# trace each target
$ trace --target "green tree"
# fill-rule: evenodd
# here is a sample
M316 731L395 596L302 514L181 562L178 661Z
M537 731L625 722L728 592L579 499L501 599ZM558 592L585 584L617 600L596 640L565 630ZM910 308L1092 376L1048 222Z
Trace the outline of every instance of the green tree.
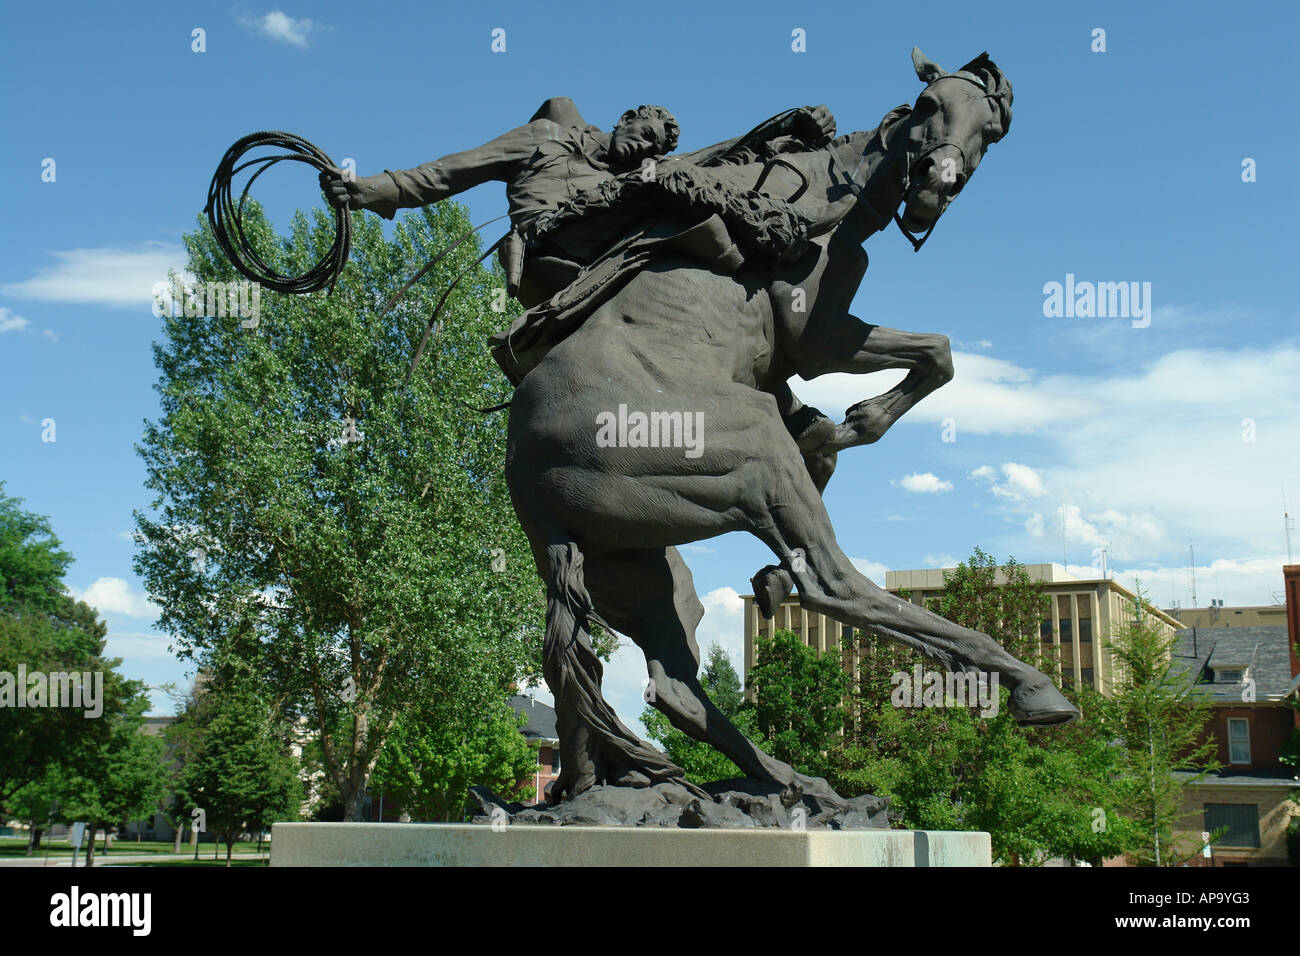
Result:
M107 738L83 765L68 774L58 812L65 821L81 820L87 822L90 838L85 865L94 866L95 836L101 824L107 824L110 832L119 825L151 816L166 793L167 779L163 739L142 734L143 716L150 703L142 683L125 680L122 684L123 710L109 719Z
M1132 620L1118 629L1108 645L1117 667L1111 696L1085 691L1081 703L1094 714L1100 738L1117 743L1119 765L1114 784L1118 812L1132 823L1130 838L1125 850L1141 865L1177 866L1195 853L1182 853L1172 845L1173 831L1180 818L1183 788L1218 769L1213 738L1200 741L1212 709L1204 688L1197 685L1197 675L1180 666L1171 652L1176 636L1165 634L1152 613L1153 609L1140 589L1131 605Z
M114 726L134 692L116 670L122 661L103 657L107 628L93 608L66 595L63 577L73 557L63 549L47 518L21 509L21 499L5 496L0 484L0 604L0 812L6 809L17 792L46 778L51 767L94 775ZM95 706L77 707L54 706L47 693L44 706L17 706L19 696L34 703L41 699L28 692L41 685L19 686L19 677L24 671L29 678L39 674L46 683L53 674L89 675L89 684L80 680L87 691L103 690Z
M527 718L502 701L490 707L482 720L457 727L423 720L418 710L400 716L396 724L388 747L382 752L372 777L372 785L415 820L461 822L465 819L466 802L470 786L486 786L495 792L510 793L519 782L531 780L537 761L537 748L522 737L520 730ZM535 787L527 783L516 792L517 799L526 801L535 795Z
M770 639L761 637L755 643L755 663L749 674L749 682L754 694L754 723L773 756L788 763L804 774L819 776L826 774L829 754L846 722L844 699L850 688L850 677L844 672L839 654L820 655L792 632L777 629Z
M58 819L59 804L66 790L61 767L52 763L40 778L27 784L15 793L9 802L8 815L29 827L29 837L26 855L31 856L39 850L43 832Z
M243 830L259 835L274 822L295 819L302 794L295 761L289 753L277 715L249 687L215 680L205 688L192 726L196 741L193 755L181 772L179 789L184 797L182 804L187 810L202 809L207 830L218 835L226 844L226 862L229 867L234 843Z
M640 717L649 739L659 744L676 764L683 768L691 781L700 784L744 776L735 764L708 744L695 740L673 726L665 715L654 707L645 707ZM746 705L741 680L722 646L716 643L710 646L700 683L718 709L744 733L761 746L761 737L756 726L754 708Z
M233 647L250 662L264 696L291 717L303 716L319 738L322 763L349 819L359 819L371 772L400 712L419 701L432 720L454 726L481 712L512 683L539 674L543 593L504 482L505 417L475 411L507 399L510 387L487 353L486 337L519 311L512 302L496 313L504 280L498 271L475 267L476 242L457 247L390 311L382 307L401 282L470 228L462 206L447 201L406 215L386 241L378 217L354 213L351 258L332 296L262 294L257 322L237 316L164 318L165 341L155 347L162 417L147 425L140 449L154 496L150 513L135 516L144 544L135 567L164 609L160 621L184 657L204 661ZM290 236L277 242L260 208L250 202L242 222L253 243L283 272L303 273L333 240L332 221L322 212L295 215ZM186 238L190 271L203 282L238 280L205 224ZM438 296L463 269L467 274L448 299L421 366L405 384L414 351Z
M903 708L895 704L896 673L911 681L915 666L931 669L918 653L860 635L858 675L850 702L851 728L835 755L832 779L843 790L888 796L908 827L919 829L975 829L990 832L995 860L1035 863L1054 857L1095 860L1117 853L1122 843L1122 823L1105 816L1114 757L1091 735L1064 728L1048 731L1019 728L1007 705L1007 690L1000 687L987 715L972 707L958 706ZM930 609L962 625L984 631L1019 658L1038 663L1040 624L1048 610L1043 585L1032 581L1013 557L1001 566L978 546L968 561L946 573L943 597L930 602Z
M48 611L57 610L63 598L63 578L73 559L72 555L63 549L47 517L22 510L22 499L10 497L4 493L5 483L0 480L0 585L0 611L6 612L23 607L41 608Z

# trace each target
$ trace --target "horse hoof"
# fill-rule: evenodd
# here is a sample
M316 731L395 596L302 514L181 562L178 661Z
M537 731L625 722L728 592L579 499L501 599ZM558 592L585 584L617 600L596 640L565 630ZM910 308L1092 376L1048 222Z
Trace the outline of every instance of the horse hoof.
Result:
M1012 692L1010 698L1011 711L1020 726L1044 726L1068 722L1080 716L1078 709L1068 701L1056 686L1047 677L1039 681L1019 685Z
M755 601L763 617L769 619L773 617L776 610L791 593L793 582L788 573L778 565L769 565L758 572L751 580Z

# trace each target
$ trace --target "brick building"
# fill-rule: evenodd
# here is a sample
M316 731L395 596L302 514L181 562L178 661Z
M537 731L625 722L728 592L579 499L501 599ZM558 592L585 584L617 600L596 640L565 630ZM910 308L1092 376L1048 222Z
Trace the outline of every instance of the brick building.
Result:
M1284 566L1287 604L1264 608L1197 609L1179 614L1182 620L1195 623L1180 633L1174 656L1197 675L1210 699L1212 712L1201 740L1214 737L1221 770L1189 785L1184 792L1185 830L1176 835L1183 850L1201 846L1201 833L1227 828L1227 833L1213 843L1211 857L1197 857L1199 865L1287 865L1285 833L1291 817L1300 809L1289 795L1300 788L1295 768L1280 761L1281 746L1300 725L1300 713L1293 706L1300 681L1300 660L1295 647L1300 638L1300 566ZM1234 623L1243 621L1270 621L1266 624Z

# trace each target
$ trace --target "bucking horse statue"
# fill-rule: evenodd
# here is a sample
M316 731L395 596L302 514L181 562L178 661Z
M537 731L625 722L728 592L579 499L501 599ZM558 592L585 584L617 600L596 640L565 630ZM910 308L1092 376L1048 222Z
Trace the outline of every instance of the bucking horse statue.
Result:
M644 653L655 705L680 730L732 759L759 792L814 797L821 808L849 805L821 779L804 776L752 743L713 705L697 678L701 657L693 635L704 611L677 546L738 530L757 535L777 559L753 578L756 600L766 617L796 588L801 606L863 631L907 645L949 670L999 675L1021 724L1054 724L1078 715L1050 679L985 636L884 591L858 571L838 544L821 495L841 450L876 442L904 412L954 375L945 336L902 332L857 318L848 309L868 265L862 242L895 222L917 250L976 170L988 147L1008 134L1012 86L986 53L951 74L913 49L913 65L924 87L914 105L892 109L876 129L838 136L826 107L788 110L741 138L673 157L679 130L669 111L651 106L628 111L611 134L587 125L568 98L548 100L529 123L481 147L411 169L351 181L322 172L322 188L335 206L372 209L387 217L491 179L506 181L512 228L498 249L510 290L529 310L492 340L493 353L516 386L510 408L506 472L516 511L547 589L544 676L554 698L563 767L552 797L558 803L598 789L657 788L678 804L717 795L686 780L683 770L624 726L601 693L602 667L588 636L593 620L631 638ZM787 385L789 378L907 369L898 386L849 408L841 424L801 404Z

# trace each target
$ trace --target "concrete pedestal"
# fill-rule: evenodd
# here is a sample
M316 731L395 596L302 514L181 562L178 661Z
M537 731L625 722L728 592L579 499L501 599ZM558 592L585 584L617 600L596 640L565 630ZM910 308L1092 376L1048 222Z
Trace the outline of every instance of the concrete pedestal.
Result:
M577 826L507 826L495 831L490 825L363 823L276 823L272 832L271 865L281 866L748 866L990 867L991 839L985 832L878 830L853 831L754 829L696 829Z

